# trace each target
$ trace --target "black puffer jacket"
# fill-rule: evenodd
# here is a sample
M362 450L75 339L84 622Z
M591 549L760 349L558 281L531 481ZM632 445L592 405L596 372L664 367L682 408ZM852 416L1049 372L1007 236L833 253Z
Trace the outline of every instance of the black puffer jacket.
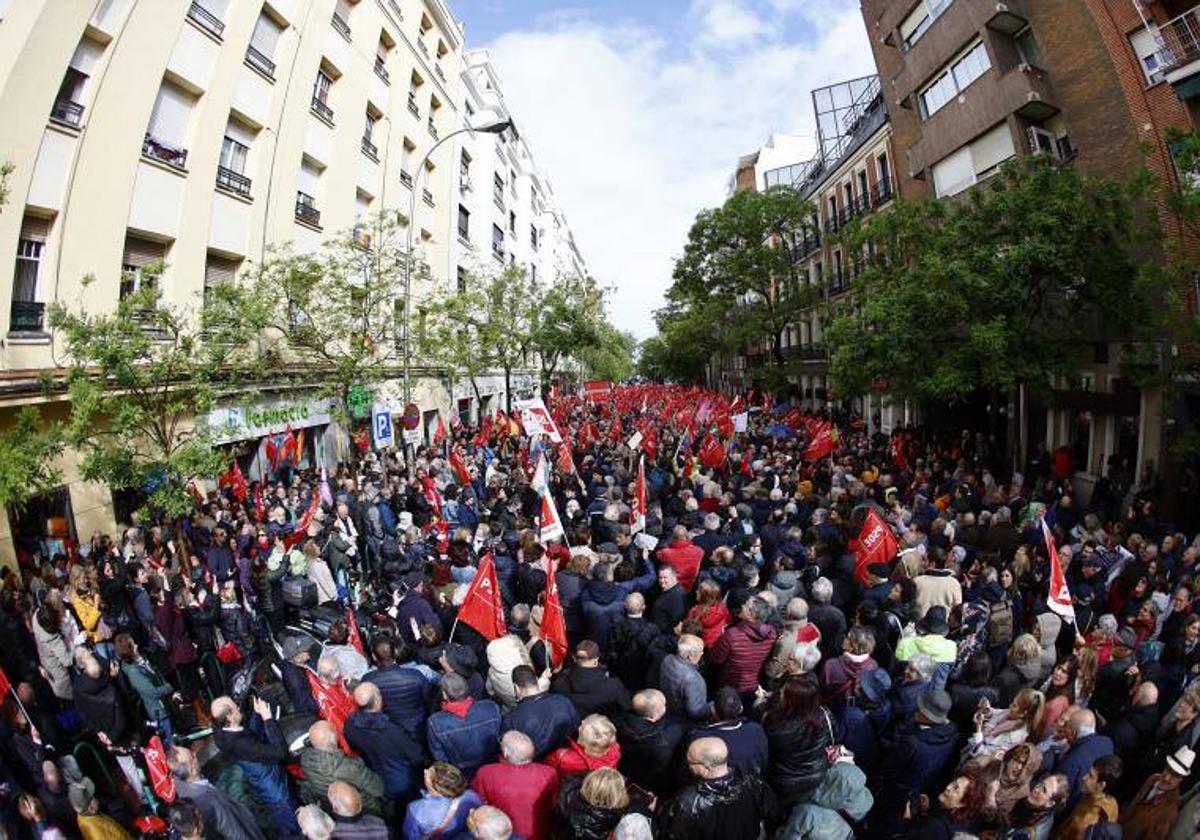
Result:
M666 840L720 840L737 837L751 838L761 836L763 823L770 827L777 819L776 797L760 777L744 775L734 769L724 777L704 780L689 786L668 802L658 813L657 836Z
M220 612L219 624L221 632L226 643L233 642L246 660L256 651L256 644L250 616L240 604L233 604L222 604Z
M115 743L122 743L127 731L127 722L122 699L107 670L102 671L99 678L94 679L85 672L77 670L73 672L72 683L75 707L86 723L96 732L103 732Z
M787 804L815 789L821 782L828 768L827 748L831 745L829 728L823 714L814 720L776 720L770 715L764 721L768 742L770 760L766 776L783 802Z
M558 811L561 836L565 840L606 840L612 833L622 818L628 813L638 813L649 817L651 812L649 800L642 793L630 792L630 803L625 809L609 809L596 806L589 802L582 796L581 789L585 775L577 774L567 778L561 786L558 799Z
M575 706L581 719L593 713L600 713L614 720L618 713L627 712L630 707L630 695L625 686L616 677L609 677L603 667L588 668L575 665L560 674L553 682L553 691L570 699Z
M623 717L617 723L618 737L622 750L620 769L629 780L650 791L659 794L669 791L674 785L675 758L685 734L683 724L667 716L653 723L642 717L630 714Z

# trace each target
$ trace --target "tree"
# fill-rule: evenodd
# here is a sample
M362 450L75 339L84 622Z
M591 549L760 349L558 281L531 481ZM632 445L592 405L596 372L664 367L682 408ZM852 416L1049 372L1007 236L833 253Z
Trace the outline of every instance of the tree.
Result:
M477 400L481 400L478 378L491 370L491 353L481 337L481 328L488 299L468 282L467 289L437 297L425 304L423 308L422 327L417 331L416 344L420 357L446 372L452 381L468 380Z
M146 269L141 290L121 300L114 312L95 314L56 302L49 306L49 323L61 339L67 363L65 373L70 412L61 432L64 441L82 454L81 473L85 480L106 483L115 490L136 490L148 493L147 508L156 516L181 517L194 507L186 486L193 477L214 476L228 466L224 455L211 448L209 431L202 421L222 394L262 379L261 357L254 339L256 303L246 291L235 285L216 287L198 308L200 315L162 305L157 299L157 268Z
M12 427L0 434L0 505L7 510L19 510L33 498L50 491L61 482L61 474L55 463L63 448L63 439L56 426L44 422L37 408L26 406L19 411Z
M1074 375L1095 341L1117 335L1133 338L1155 324L1153 289L1134 257L1140 243L1134 218L1137 193L1113 181L1083 178L1075 169L1042 155L1007 165L1000 174L961 201L898 202L890 211L873 215L851 226L844 236L847 249L870 249L875 256L856 280L852 302L833 306L825 336L835 389L844 396L864 392L874 379L887 379L892 393L926 403L955 401L982 387L1006 392L1022 384L1039 389L1049 387L1051 374Z
M604 318L604 293L594 279L586 276L565 278L545 290L533 308L532 348L539 356L541 389L544 394L549 392L551 379L563 359L573 356L578 359L586 352L600 352L602 340L611 339L611 334L602 333Z
M774 367L783 368L782 333L814 301L813 294L800 281L793 258L797 238L814 214L814 207L791 187L778 186L762 192L743 191L733 194L722 207L701 211L691 229L682 255L676 262L667 301L677 309L699 309L711 315L737 310L737 316L732 319L736 332L731 336L744 344L766 343Z
M738 343L733 330L721 330L723 319L732 319L732 313L717 302L711 301L683 307L669 305L656 313L658 335L644 341L641 346L638 371L651 380L698 384L703 382L712 355L735 350Z
M255 297L267 305L268 334L277 342L272 352L316 379L322 395L335 398L344 415L351 414L351 394L357 387L368 387L394 375L404 360L405 240L406 217L389 210L326 242L317 253L299 254L286 247L274 250L257 269L253 281ZM413 265L412 287L428 280L425 265Z
M617 382L629 379L636 370L634 361L638 346L637 340L631 333L619 330L606 319L598 323L596 341L589 345L581 346L572 354L582 366L584 378L589 379Z

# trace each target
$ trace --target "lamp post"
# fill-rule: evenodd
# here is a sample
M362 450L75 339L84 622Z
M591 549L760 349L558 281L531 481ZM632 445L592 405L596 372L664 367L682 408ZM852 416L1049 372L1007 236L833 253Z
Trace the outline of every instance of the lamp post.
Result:
M403 377L404 402L406 407L411 401L411 382L410 378L411 366L411 314L413 246L413 232L415 225L416 202L421 176L429 159L442 144L454 137L466 133L477 133L500 134L514 127L512 120L507 119L478 127L468 127L455 130L438 140L426 153L421 160L413 177L410 200L410 210L407 227L404 281L404 354Z

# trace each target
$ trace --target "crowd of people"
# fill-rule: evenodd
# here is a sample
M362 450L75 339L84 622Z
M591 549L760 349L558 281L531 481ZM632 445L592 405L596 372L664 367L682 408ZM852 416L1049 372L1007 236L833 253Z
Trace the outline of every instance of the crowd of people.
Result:
M549 402L561 445L501 417L409 453L368 453L331 476L285 467L265 482L220 481L181 522L130 522L121 533L22 557L0 582L4 733L0 741L0 831L13 838L432 838L620 840L639 838L1195 838L1200 817L1195 750L1200 731L1200 616L1196 578L1200 539L1159 519L1153 488L1131 486L1122 498L1080 503L1069 480L1037 456L1019 472L1005 468L983 435L939 436L911 428L869 435L858 421L677 387L628 386L594 401L568 396ZM868 517L882 518L896 549L863 562ZM1070 604L1050 608L1053 569L1061 568ZM478 621L480 603L496 609L495 626ZM547 531L547 502L562 529ZM836 442L813 457L818 435Z

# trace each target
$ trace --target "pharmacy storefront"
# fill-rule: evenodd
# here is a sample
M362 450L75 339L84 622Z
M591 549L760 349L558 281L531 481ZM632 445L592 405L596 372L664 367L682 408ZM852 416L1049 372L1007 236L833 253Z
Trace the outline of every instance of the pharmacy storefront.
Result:
M348 433L335 418L333 400L326 398L301 395L282 395L224 403L208 414L207 425L214 445L228 448L232 456L236 458L248 480L254 481L277 476L287 470L316 468L323 465L332 473L340 462L350 460L350 441Z

